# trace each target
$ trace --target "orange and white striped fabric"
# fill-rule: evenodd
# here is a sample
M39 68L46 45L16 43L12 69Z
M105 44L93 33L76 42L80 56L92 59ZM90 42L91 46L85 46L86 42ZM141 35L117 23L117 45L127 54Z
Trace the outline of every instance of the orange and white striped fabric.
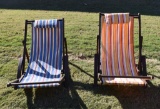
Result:
M101 17L101 65L102 73L103 75L114 76L138 76L138 72L135 65L134 50L134 17L130 17L129 14L130 13L113 13L109 14L105 14L105 15ZM147 83L143 80L138 78L102 78L103 83L110 84L122 84L143 85Z

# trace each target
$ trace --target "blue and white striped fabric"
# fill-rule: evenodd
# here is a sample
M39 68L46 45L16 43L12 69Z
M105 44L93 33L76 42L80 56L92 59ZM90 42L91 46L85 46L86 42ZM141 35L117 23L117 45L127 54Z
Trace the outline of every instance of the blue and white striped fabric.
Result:
M34 25L35 28L52 28L57 27L57 20L53 19L49 20L35 20Z
M27 69L26 73L20 83L41 82L58 81L60 80L62 63L62 58L63 40L62 42L63 36L63 23L61 20L57 20L55 19L53 20L36 20L32 25L32 41L30 58L30 62ZM45 87L56 86L60 84L58 83L51 83L47 84L40 84L22 85L17 86L20 88L39 87Z

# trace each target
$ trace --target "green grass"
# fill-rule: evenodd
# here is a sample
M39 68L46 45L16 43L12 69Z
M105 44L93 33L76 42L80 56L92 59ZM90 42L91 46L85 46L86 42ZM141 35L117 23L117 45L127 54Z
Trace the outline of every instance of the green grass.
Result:
M7 0L1 0L0 3L0 69L0 108L4 109L9 108L57 108L86 108L97 109L101 108L103 109L120 108L129 109L127 108L140 109L156 109L160 108L160 56L160 10L158 6L160 1L156 0L123 0L125 2L108 0L85 0L81 1L69 0L58 0L54 1L48 0L44 1L40 0L31 1L21 0L22 1L15 0L11 1ZM93 87L93 57L96 51L96 37L98 33L98 20L99 16L98 12L128 12L135 13L140 12L142 15L142 35L144 36L143 47L143 54L147 56L147 69L148 73L155 76L155 79L151 81L148 88L128 86L103 86ZM50 19L53 18L65 18L65 35L67 39L69 55L70 81L69 89L63 87L49 88L25 89L27 90L21 89L15 90L11 87L7 88L6 84L10 81L16 78L18 59L22 55L23 49L21 41L23 40L24 28L24 22L27 18L28 20L41 19ZM138 41L135 37L135 52L136 58L138 53ZM31 42L30 34L28 34L27 42L29 50ZM85 58L84 59L80 58L82 54ZM38 2L38 6L34 4ZM135 25L136 29L137 31L137 25Z

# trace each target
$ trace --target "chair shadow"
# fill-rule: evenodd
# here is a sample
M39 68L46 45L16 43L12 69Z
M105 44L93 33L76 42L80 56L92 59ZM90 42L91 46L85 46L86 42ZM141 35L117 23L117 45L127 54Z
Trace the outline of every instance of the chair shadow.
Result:
M47 70L44 65L41 65L43 64L38 61L35 61L36 64L35 65L39 67L39 68L43 71L39 72L34 69L30 67L29 68L29 72L30 70L29 74L35 73L34 74L34 75L47 78L60 78L60 74L58 75L53 75L55 74L48 71ZM57 66L57 68L52 66L53 69L58 69L59 70ZM48 63L44 63L48 66L50 65ZM27 76L26 74L25 76ZM45 73L42 73L43 72Z
M90 78L94 78L94 76L88 73L77 65L73 63L69 62L69 64L75 67L81 71L82 72L86 74L86 75L92 77Z
M117 98L121 105L123 109L159 109L160 107L160 99L159 101L160 95L160 85L158 86L154 86L151 81L147 80L148 86L145 87L141 86L109 86L101 85L95 90L94 91L95 94L101 94L105 96L115 96ZM158 79L157 76L156 78Z
M69 77L68 81L69 83L67 87L63 86L65 84L61 84L63 85L59 87L45 88L29 89L24 89L26 97L27 97L27 105L29 109L36 108L74 108L79 109L84 108L82 109L87 109L87 107L86 106L77 92L75 87L73 81L70 76L70 70L69 72ZM69 71L69 68L68 69Z
M160 86L154 86L151 81L147 81L149 86L148 87L134 86L107 86L101 85L95 86L91 83L86 83L74 81L72 80L70 74L69 76L69 87L65 87L61 86L62 87L47 88L27 89L25 89L25 93L27 98L27 105L29 109L34 108L74 108L78 109L80 108L87 109L87 107L77 92L77 90L84 90L92 92L95 96L113 96L118 99L123 109L159 109L160 107L160 100L159 102L160 94ZM87 75L88 76L93 77L90 75L85 71L76 65L70 62L70 64L77 68Z
M124 88L124 89L120 91L118 90L120 93L119 95L116 95L116 97L120 102L122 106L125 109L132 108L136 109L134 108L145 109L143 108L147 109L150 109L155 108L153 109L160 108L160 100L159 102L160 94L160 87L156 87L152 85L151 87L146 88L142 87ZM126 95L124 94L127 93ZM127 100L127 104L126 102Z
M93 84L89 84L77 82L75 82L75 85L74 85L76 89L85 90L93 92L95 96L98 95L99 97L106 96L113 96L118 100L120 104L123 109L159 109L160 107L160 99L159 101L160 95L160 86L156 87L152 84L153 85L148 87L132 86L102 86L104 85L94 86Z
M94 86L94 84L86 83L79 82L75 81L74 84L75 89L78 90L85 90L93 92L95 95L96 96L97 94L103 96L113 96L117 98L121 105L123 109L155 109L159 109L160 107L160 99L159 101L160 95L160 85L158 86L154 86L151 81L147 81L148 85L148 87L134 86L108 86L102 85ZM86 71L85 71L76 65L69 63L80 70L84 73L89 76Z
M36 108L79 108L77 109L82 108L87 109L86 105L83 102L74 88L69 89L69 90L62 87L58 87L60 88L46 88L40 89L40 88L35 90L35 95L33 94L33 90L31 89L25 89L25 93L27 97L27 105L29 109Z
M0 8L3 9L9 9L34 10L45 10L54 11L52 10L59 11L71 11L90 12L123 12L138 13L138 12L144 15L154 15L159 16L160 14L160 7L159 9L160 1L158 0L140 0L142 1L136 0L123 0L123 2L119 0L114 1L114 2L111 0L100 0L102 1L96 0L86 0L80 1L82 0L77 1L73 0L51 0L36 0L32 1L28 0L6 0L1 0L0 4Z
M153 74L147 73L150 75L154 77L155 78L160 79L160 76L157 76Z

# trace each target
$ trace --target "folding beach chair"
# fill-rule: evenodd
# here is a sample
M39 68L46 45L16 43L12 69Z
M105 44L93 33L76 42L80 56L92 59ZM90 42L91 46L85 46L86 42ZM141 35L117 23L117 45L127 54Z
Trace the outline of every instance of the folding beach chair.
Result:
M25 23L25 30L23 44L24 48L23 55L19 62L17 75L17 79L12 82L8 83L7 86L14 86L15 90L17 88L31 88L44 87L48 87L59 86L65 80L66 83L68 73L67 68L68 70L68 61L67 46L66 39L64 36L64 19L52 19L50 20L40 20L30 21L26 20ZM32 41L31 45L30 60L27 50L26 45L27 33L27 29L29 24L31 24L32 32ZM27 58L28 62L28 67L26 71L25 69L25 58Z
M141 85L143 86L147 84L146 80L148 80L152 79L152 76L147 76L146 67L146 57L142 55L141 50L142 52L142 42L143 38L141 35L141 18L140 14L136 15L132 15L128 13L100 13L99 18L99 34L97 37L97 53L95 54L94 63L94 84L97 85L98 81L99 80L100 80L102 84L109 85ZM134 19L138 18L139 28L139 60L137 65L135 64L134 49Z

